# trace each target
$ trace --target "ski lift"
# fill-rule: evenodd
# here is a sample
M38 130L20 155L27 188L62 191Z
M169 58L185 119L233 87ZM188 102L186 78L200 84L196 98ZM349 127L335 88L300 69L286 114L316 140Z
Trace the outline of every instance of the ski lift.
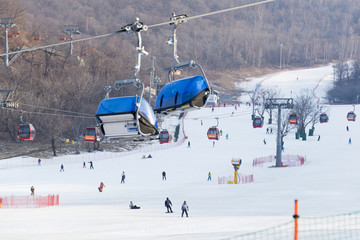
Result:
M26 123L21 123L18 127L18 138L23 141L24 140L34 140L35 136L35 130L34 126L30 123L28 122L24 122Z
M257 116L258 117L254 117L253 122L253 128L262 128L263 126L263 119L261 117Z
M188 62L179 62L177 52L177 48L176 29L179 24L186 21L187 14L177 15L173 14L170 25L173 25L173 38L167 42L173 45L173 57L176 63L173 67L169 68L169 81L160 91L156 100L154 110L157 113L162 113L166 114L176 110L185 111L201 108L206 105L210 92L210 85L201 66L192 60ZM202 74L176 80L175 77L183 68L198 67Z
M98 128L96 127L87 127L85 130L83 136L84 134L84 140L87 142L99 142L100 140L100 132Z
M217 121L217 125L209 128L207 132L207 136L209 140L219 140L220 134L220 132L218 128L217 128L219 123L218 122L218 118L216 118Z
M105 99L100 102L96 115L97 121L99 123L102 134L106 137L114 138L119 137L141 137L158 135L158 124L154 113L149 103L143 98L144 86L137 77L141 63L141 55L146 55L148 54L141 45L142 42L140 32L143 30L147 30L147 26L142 24L137 17L135 23L124 26L121 31L129 33L135 32L138 38L137 57L137 64L135 67L135 72L131 79L115 81L113 86L106 87L107 92ZM113 98L109 98L110 91L115 88L117 90L123 87L127 87L130 86L134 86L141 89L141 93L140 96L130 96Z
M207 136L209 140L219 140L220 133L218 128L214 126L212 127L210 127L207 132Z
M327 115L328 114L322 113L320 116L320 123L327 123L329 119Z
M170 143L171 141L170 134L168 130L162 130L159 134L159 140L160 144L166 143Z
M355 121L356 117L356 114L352 111L350 112L348 112L347 116L347 120L350 121Z
M297 124L297 120L298 118L296 114L290 114L288 120L289 123L292 124Z

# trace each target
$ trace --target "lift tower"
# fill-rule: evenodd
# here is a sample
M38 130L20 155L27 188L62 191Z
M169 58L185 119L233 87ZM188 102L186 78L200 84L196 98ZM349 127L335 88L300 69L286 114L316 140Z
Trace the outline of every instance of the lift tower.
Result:
M276 159L276 167L280 167L282 162L281 157L281 144L282 146L281 139L281 109L291 109L294 107L293 100L292 98L270 98L272 99L267 99L265 104L265 108L268 109L278 108L278 118L277 125L278 123L277 130L277 140Z
M6 55L4 57L4 66L7 67L9 66L9 62L8 47L8 29L15 27L17 25L14 22L14 18L0 18L0 27L6 28L5 29L5 39L4 52Z
M79 30L79 26L77 25L64 25L65 30L61 31L64 33L70 36L70 37L72 41L73 34L81 34L81 32ZM70 42L70 55L72 55L74 47L72 42Z

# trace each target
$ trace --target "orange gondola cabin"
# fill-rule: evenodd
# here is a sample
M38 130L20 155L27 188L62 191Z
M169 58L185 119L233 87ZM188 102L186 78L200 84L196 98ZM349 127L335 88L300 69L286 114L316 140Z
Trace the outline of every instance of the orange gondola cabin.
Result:
M349 112L347 115L347 120L350 121L355 121L356 117L356 114L353 112Z
M297 122L298 118L296 114L290 114L289 118L288 119L289 123L292 124L297 124Z
M98 128L94 127L89 127L85 129L84 134L84 140L87 142L99 142L100 140L100 132Z
M208 139L213 140L218 140L220 135L220 133L217 127L212 127L208 129L207 133Z
M18 130L18 138L23 141L24 140L33 140L35 138L35 134L36 132L34 126L30 123L23 123L19 125Z

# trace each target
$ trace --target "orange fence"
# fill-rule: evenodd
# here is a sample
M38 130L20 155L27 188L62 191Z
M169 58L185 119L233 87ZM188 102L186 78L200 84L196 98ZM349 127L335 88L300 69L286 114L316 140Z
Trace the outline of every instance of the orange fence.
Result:
M4 197L0 197L0 204L1 208L38 208L43 207L54 206L59 205L59 195L37 196L39 195L31 195L29 196L16 196Z
M291 167L302 166L305 162L306 158L302 156L298 155L282 155L281 158L281 166L286 167ZM253 167L264 167L262 166L266 163L271 163L275 164L276 160L276 157L273 155L269 155L271 156L261 157L257 158L253 160Z

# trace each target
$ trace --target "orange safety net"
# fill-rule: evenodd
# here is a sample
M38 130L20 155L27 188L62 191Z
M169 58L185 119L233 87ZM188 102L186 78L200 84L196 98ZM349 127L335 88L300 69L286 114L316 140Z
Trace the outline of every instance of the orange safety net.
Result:
M28 196L16 196L4 197L0 197L0 204L1 208L38 208L43 207L54 206L59 205L59 195L53 195L43 196L35 195L32 195Z

